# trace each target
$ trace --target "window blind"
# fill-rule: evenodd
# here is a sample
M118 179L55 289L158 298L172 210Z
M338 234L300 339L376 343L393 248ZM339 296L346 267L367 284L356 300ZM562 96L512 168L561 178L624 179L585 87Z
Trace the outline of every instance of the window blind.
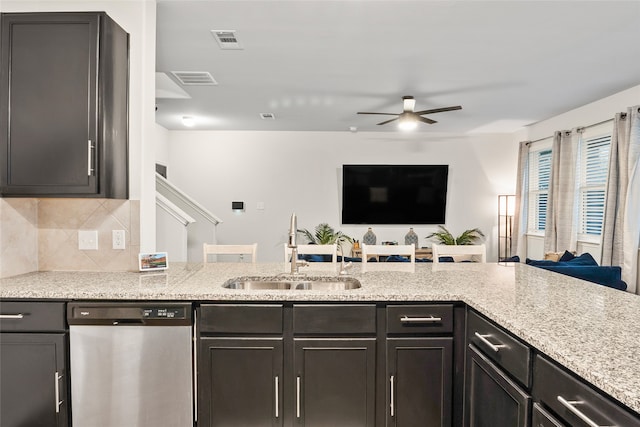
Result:
M580 171L579 194L579 220L580 228L579 233L586 235L597 236L601 235L604 216L604 212L611 140L611 134L590 137L584 134L580 149Z
M529 201L528 205L529 207L528 216L529 232L538 233L545 230L547 218L547 213L548 195L551 173L551 161L552 149L544 149L530 152L529 165L529 190L528 195Z

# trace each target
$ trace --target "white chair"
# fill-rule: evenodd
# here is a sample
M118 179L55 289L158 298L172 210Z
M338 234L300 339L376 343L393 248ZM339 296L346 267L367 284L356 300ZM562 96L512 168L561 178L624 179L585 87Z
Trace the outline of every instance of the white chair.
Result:
M302 245L297 245L297 250L299 255L330 255L332 264L337 262L337 244L318 245L310 244L304 244ZM289 248L287 242L284 245L284 259L285 263L290 262L292 253L292 248Z
M257 248L257 243L252 244L240 245L226 245L208 244L204 243L203 246L203 262L206 263L208 262L208 255L251 255L251 262L256 264Z
M389 256L393 255L404 256L408 256L410 263L415 263L415 245L370 245L361 243L362 262L367 264L369 256Z
M448 256L457 257L465 256L477 262L486 263L486 248L485 244L475 245L450 245L432 244L432 253L433 263L439 263L439 257L444 256Z

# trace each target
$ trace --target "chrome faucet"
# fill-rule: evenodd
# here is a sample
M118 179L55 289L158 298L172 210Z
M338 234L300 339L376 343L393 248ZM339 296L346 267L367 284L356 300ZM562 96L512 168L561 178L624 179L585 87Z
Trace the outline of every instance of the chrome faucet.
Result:
M350 261L346 263L344 261L345 256L344 255L343 249L340 243L337 243L337 248L340 253L341 257L339 275L347 275L348 273L348 269L352 267L352 262Z
M291 274L294 275L298 274L300 272L298 270L300 266L304 266L308 265L306 261L302 260L298 260L297 239L297 218L295 213L292 213L288 240L288 247L292 249L291 262Z

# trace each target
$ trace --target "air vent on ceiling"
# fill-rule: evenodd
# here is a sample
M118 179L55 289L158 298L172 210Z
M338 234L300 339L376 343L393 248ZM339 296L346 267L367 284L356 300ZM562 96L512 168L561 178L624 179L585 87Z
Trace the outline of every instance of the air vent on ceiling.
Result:
M260 113L260 117L265 120L275 120L275 115L272 113Z
M202 72L180 71L173 71L172 74L178 79L181 84L186 85L217 85L217 83L209 72Z
M211 32L221 49L230 50L239 50L243 49L238 40L235 30L211 30Z

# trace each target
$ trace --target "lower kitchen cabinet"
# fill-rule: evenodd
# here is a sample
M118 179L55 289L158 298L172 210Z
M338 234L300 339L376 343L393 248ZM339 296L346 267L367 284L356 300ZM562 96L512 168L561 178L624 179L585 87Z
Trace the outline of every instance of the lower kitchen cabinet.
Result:
M388 395L387 426L404 427L432 426L437 427L451 426L452 418L453 352L453 338L387 338L387 375Z
M495 427L499 426L520 427L528 427L530 418L531 396L515 383L498 367L471 345L468 349L467 357L466 388L466 414L465 426L474 427Z
M295 399L295 425L302 425L312 427L341 426L375 427L375 399L376 339L372 338L321 339L294 339Z
M283 343L281 338L246 339L202 338L200 342L200 366L199 370L200 392L200 408L199 425L222 427L236 426L269 427L282 425L283 371Z
M64 330L64 303L24 303L2 302L0 312L0 390L0 426L5 427L60 427L69 425L68 414L68 384L66 355L67 336ZM49 332L53 329L58 332Z

